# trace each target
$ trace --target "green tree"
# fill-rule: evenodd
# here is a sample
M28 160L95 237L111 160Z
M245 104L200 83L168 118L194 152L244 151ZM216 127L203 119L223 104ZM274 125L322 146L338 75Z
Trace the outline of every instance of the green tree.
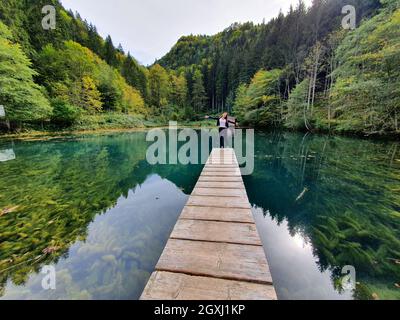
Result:
M149 94L148 90L147 77L147 69L139 65L137 61L128 53L127 57L125 58L121 68L121 73L125 78L128 84L136 88L141 92L142 96L145 100L148 100L148 96Z
M116 50L114 46L112 41L111 36L107 36L105 41L104 50L104 57L106 62L111 66L115 67L118 65L118 61L116 55Z
M270 70L272 71L259 70L255 75L248 86L244 85L239 86L236 99L234 106L234 112L247 123L256 123L260 125L279 125L282 120L282 115L281 100L279 88L280 78L282 71L280 70Z
M103 106L103 110L114 111L118 111L118 101L120 101L120 95L121 95L117 88L110 83L104 82L99 85L98 89L101 95L101 101Z
M291 93L287 102L287 112L285 122L285 127L292 129L301 129L305 128L305 123L307 114L308 100L308 96L310 89L310 79L305 79L293 89Z
M56 49L52 46L46 46L42 51L38 60L42 77L51 94L52 98L60 98L70 103L92 113L102 110L106 111L146 113L144 102L139 91L128 85L126 81L117 70L111 67L102 60L89 49L84 47L77 43L68 40L61 49Z
M43 88L34 83L33 77L38 74L31 68L31 63L18 44L13 43L10 30L0 21L0 103L5 106L7 119L13 123L16 122L47 120L51 112L51 107L43 92Z
M157 108L159 112L162 108L168 106L168 98L170 90L170 86L169 77L167 71L162 67L158 64L156 64L150 68L149 73L148 82L149 80L150 101L152 106Z
M98 90L93 79L92 78L88 76L84 76L82 79L81 85L82 90L81 91L80 100L78 104L80 106L86 110L91 113L100 111L102 108L101 94Z
M51 118L52 122L56 123L57 124L65 126L69 126L73 124L79 119L81 114L81 110L77 107L59 98L58 99L54 99L51 104L52 104L53 110Z
M399 69L400 61L400 15L399 2L396 0L397 8L389 7L384 9L380 14L365 22L356 30L347 35L337 50L337 55L339 62L339 66L334 73L335 82L332 89L331 98L333 113L333 120L337 130L363 132L368 133L399 132L400 98L400 73Z
M204 87L203 80L203 76L200 70L196 70L194 73L193 81L192 102L193 107L196 112L201 112L199 111L205 110L204 109L207 99Z
M179 107L185 107L187 102L187 82L185 77L183 74L177 75L171 72L170 77L171 88L170 95L170 99L173 104Z

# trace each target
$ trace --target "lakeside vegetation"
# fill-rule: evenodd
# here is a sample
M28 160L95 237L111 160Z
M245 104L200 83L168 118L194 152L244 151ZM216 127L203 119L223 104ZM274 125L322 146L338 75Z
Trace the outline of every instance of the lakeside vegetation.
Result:
M143 66L120 46L114 45L110 35L104 40L98 33L95 26L81 18L79 14L65 10L58 0L45 1L41 0L29 1L5 0L0 3L0 104L5 106L7 117L0 125L0 131L49 130L87 130L142 127L167 124L169 120L188 121L198 120L205 114L217 114L225 110L234 113L244 125L261 127L371 135L399 135L400 77L399 66L400 56L400 1L361 0L316 0L308 9L302 0L286 14L282 13L270 21L257 25L251 23L235 24L215 36L183 36L167 55L149 67ZM356 30L343 30L341 10L346 3L356 6L358 26ZM54 5L57 13L56 30L43 30L41 7L50 4Z

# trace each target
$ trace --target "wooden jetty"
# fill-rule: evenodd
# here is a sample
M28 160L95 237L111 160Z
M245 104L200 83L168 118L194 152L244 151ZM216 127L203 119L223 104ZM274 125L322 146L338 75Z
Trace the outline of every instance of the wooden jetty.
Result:
M141 300L273 300L277 299L265 253L252 215L251 208L243 182L236 156L233 149L214 149L209 158L191 196L188 201L152 274L141 296Z

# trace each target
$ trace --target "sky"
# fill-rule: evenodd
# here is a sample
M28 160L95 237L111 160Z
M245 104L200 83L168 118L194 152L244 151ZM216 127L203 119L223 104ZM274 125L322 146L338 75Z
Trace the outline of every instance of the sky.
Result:
M111 0L61 0L62 4L68 9L79 12L82 18L94 24L100 34L104 37L110 34L116 47L120 42L125 51L130 53L142 64L149 65L166 54L181 36L192 34L212 35L224 30L235 22L248 22L261 23L264 18L267 22L272 18L277 16L281 9L286 14L291 4L296 5L299 0ZM310 5L313 0L305 0L306 4Z

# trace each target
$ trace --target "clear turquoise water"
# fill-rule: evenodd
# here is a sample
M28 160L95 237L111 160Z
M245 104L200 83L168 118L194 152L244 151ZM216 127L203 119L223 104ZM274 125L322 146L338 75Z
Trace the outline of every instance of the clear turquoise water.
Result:
M202 169L201 165L167 165L149 166L145 157L148 144L145 140L145 132L79 136L41 141L0 141L0 200L0 299L138 299L163 249L169 235ZM394 283L400 282L400 268L396 260L400 259L400 146L394 142L375 142L349 138L283 133L269 133L257 132L256 137L255 172L244 179L260 234L264 243L279 299L367 299L372 297L400 299L400 294ZM353 265L357 272L357 290L344 292L341 287L341 268L346 265ZM45 265L55 266L56 273L56 290L43 290L41 284L44 277L40 272Z

